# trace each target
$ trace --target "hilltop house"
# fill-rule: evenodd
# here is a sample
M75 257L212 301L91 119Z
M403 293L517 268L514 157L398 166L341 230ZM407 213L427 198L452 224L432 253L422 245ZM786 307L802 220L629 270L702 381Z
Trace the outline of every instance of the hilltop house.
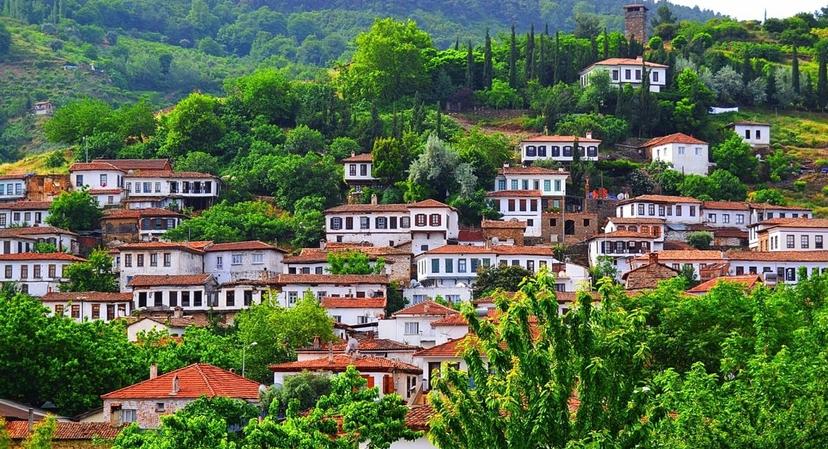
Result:
M646 62L640 57L634 59L628 58L611 58L596 62L580 72L580 81L582 88L589 86L591 77L600 71L609 72L610 84L616 86L631 85L637 88L643 84L644 76L648 76L649 88L650 92L659 92L666 87L667 73L668 66L651 62Z
M669 163L673 169L683 174L694 174L706 176L710 165L708 161L709 155L709 147L708 143L682 133L676 133L666 136L653 138L644 144L651 160Z

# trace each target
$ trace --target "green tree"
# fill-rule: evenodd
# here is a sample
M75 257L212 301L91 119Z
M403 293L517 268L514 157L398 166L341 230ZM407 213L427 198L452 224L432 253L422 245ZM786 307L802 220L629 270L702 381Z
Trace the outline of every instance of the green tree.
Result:
M177 227L169 230L164 234L165 238L174 241L209 240L216 242L228 242L250 240L272 241L286 239L291 237L291 224L289 215L276 209L271 205L261 201L230 203L223 201L208 209L199 215L183 222Z
M780 190L769 188L762 189L751 192L749 196L749 201L757 203L763 203L775 205L786 205L786 201Z
M0 24L0 56L4 56L9 53L11 46L11 34L8 30L5 24Z
M270 123L285 125L293 122L297 103L294 91L283 74L274 69L259 69L253 73L227 82L225 88L230 96L239 100L243 108L250 117L262 116Z
M66 292L118 292L118 284L116 275L112 272L113 260L106 250L102 249L94 249L86 261L73 263L66 267L64 271L64 276L68 280L60 285L60 290Z
M217 144L225 133L226 127L220 116L220 104L217 98L199 93L193 93L179 102L172 111L161 120L161 126L166 130L166 136L161 148L161 153L170 156L179 156L191 151L200 151L215 155L218 149Z
M297 400L296 410L303 412L312 408L322 396L329 394L331 387L331 375L313 373L305 371L285 378L284 385L271 387L268 394L272 396L263 404L267 409L270 416L276 418L283 418L292 402Z
M360 275L371 274L379 274L384 273L385 266L385 262L383 258L379 258L372 263L371 258L363 252L356 250L351 251L333 251L329 252L327 257L330 273L335 275L346 274L356 274Z
M358 35L354 43L356 48L347 72L343 76L344 87L349 96L356 99L376 100L382 104L389 104L401 96L412 95L418 91L423 91L428 87L430 78L426 62L425 53L433 48L430 36L418 28L413 20L401 21L388 18L376 20L369 30Z
M476 299L492 293L499 289L506 292L513 292L517 291L523 279L532 275L529 271L519 266L513 265L481 268L478 271L474 287L474 295Z
M818 74L817 89L816 93L817 97L817 103L819 107L824 108L828 105L828 39L822 39L816 43L814 47L818 63Z
M518 89L517 70L517 65L518 53L516 41L515 29L515 25L512 23L509 52L508 67L508 84L511 89Z
M26 439L23 443L22 447L25 449L52 449L52 439L54 438L57 425L57 419L52 415L48 415L42 420L35 424L30 435Z
M713 152L713 159L716 164L717 168L723 169L735 174L742 180L746 182L750 182L756 178L758 163L756 157L754 157L752 148L737 135L732 132L724 142L714 147Z
M77 190L71 191L63 192L51 203L46 221L49 225L74 231L88 231L98 229L99 223L102 213L96 199L86 190Z
M201 151L193 151L187 153L175 161L175 168L177 171L207 173L214 175L219 175L221 168L220 158Z
M106 103L100 100L85 99L71 102L62 107L58 108L53 117L44 124L44 131L49 141L71 144L80 144L84 138L99 132L112 131L110 125L106 120L112 113L111 107Z
M713 240L713 234L709 232L705 231L698 231L692 232L687 236L687 243L691 246L695 248L700 250L704 250L709 249L711 244Z
M428 138L425 150L418 158L413 161L409 169L409 183L420 187L429 191L434 199L445 200L453 193L457 192L464 196L471 195L477 180L470 165L466 163L460 162L458 154L447 144L434 135Z
M293 233L293 237L291 242L294 247L312 247L317 246L324 235L324 210L325 200L320 196L308 196L298 200L295 205L295 210L291 221L290 221Z
M494 68L493 64L492 47L491 38L487 27L484 45L484 54L483 77L483 88L487 89L491 88L493 78Z
M326 146L324 136L318 131L310 128L305 125L300 125L286 133L286 139L284 145L285 152L302 155L312 152L323 154L326 152Z

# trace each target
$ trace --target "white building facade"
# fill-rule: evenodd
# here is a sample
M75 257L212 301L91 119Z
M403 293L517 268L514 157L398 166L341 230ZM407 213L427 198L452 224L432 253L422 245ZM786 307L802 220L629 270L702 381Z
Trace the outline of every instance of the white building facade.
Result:
M520 142L521 161L525 164L540 160L551 160L561 162L571 162L575 151L577 151L581 160L598 161L598 152L601 141L593 138L589 134L585 137L558 135L541 136L530 137Z
M650 140L645 145L652 161L664 162L670 164L673 169L683 174L693 174L707 176L709 169L709 147L708 143L682 133L676 133L667 136L659 137Z
M659 92L666 87L668 65L646 62L640 57L635 59L627 58L611 58L597 62L584 69L580 74L580 81L582 88L589 86L591 77L600 71L608 72L611 85L617 86L628 85L635 87L640 87L643 83L645 77L648 77L649 89L652 92Z

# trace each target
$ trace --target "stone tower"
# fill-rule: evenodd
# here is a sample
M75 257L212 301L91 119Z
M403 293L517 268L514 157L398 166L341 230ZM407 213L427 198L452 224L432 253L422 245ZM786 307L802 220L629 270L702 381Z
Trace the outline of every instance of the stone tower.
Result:
M648 8L643 4L630 4L625 6L625 36L628 40L635 39L635 41L643 45L647 43L647 14Z

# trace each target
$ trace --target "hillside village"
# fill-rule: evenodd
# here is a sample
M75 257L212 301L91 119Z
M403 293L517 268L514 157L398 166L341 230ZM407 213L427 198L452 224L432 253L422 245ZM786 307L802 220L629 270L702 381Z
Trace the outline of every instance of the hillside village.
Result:
M271 70L229 81L226 99L195 93L170 108L156 112L143 102L116 108L90 101L57 106L45 100L31 105L49 139L72 147L54 152L38 173L11 170L0 177L0 316L4 350L0 373L11 380L0 391L0 447L29 447L40 438L52 447L385 447L396 448L514 447L524 431L530 448L561 438L594 443L599 433L612 442L657 444L643 435L653 431L669 447L725 447L693 445L708 430L682 421L726 420L766 406L786 423L805 422L802 443L820 431L810 426L828 415L811 401L824 392L824 309L828 292L828 220L821 202L827 163L792 156L790 128L753 118L706 86L688 53L677 57L680 36L660 37L679 25L646 3L623 6L624 28L611 52L608 31L602 30L601 52L593 34L591 55L558 53L560 36L541 35L538 57L546 61L545 42L556 42L554 75L546 75L531 46L517 76L514 27L510 63L493 58L488 33L479 80L470 44L464 83L432 110L415 90L402 113L393 84L366 87L353 71L370 63L358 56L340 75L350 87L344 95L305 84L301 94ZM463 118L517 106L520 77L525 77L527 97L546 88L534 128L506 137L495 132L504 122L463 129ZM338 101L370 91L387 103L381 115L375 103L352 119ZM50 354L52 367L32 368L24 347L39 329L51 339L32 348ZM806 75L800 92L796 39L790 37L796 68L796 100L773 107L807 108ZM755 396L738 397L739 411L713 407L736 382ZM566 113L579 91L594 95L594 112ZM374 27L411 38L415 24L378 20ZM828 102L828 51L818 61L819 90ZM753 422L743 435L790 431L786 426ZM737 87L748 92L753 81L776 83L775 66L769 62L763 74ZM585 63L569 76L558 72L559 58ZM780 393L769 394L760 383L773 369ZM789 87L780 75L778 86L758 89L774 98ZM703 36L688 43L690 53L711 48ZM287 119L301 109L314 128ZM24 372L42 382L48 370L54 385L31 385ZM311 113L301 108L312 99L324 104ZM554 429L528 432L539 423ZM794 365L787 374L775 364Z

